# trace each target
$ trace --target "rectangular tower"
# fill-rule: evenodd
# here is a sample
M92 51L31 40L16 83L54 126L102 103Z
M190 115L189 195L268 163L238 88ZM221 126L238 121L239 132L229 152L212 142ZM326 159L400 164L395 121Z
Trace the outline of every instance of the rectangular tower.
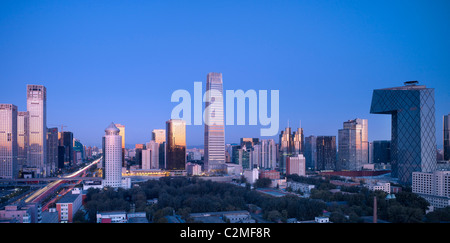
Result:
M186 121L179 119L172 119L166 122L166 149L165 164L166 164L165 168L168 170L185 170L186 158Z
M212 72L207 75L206 89L205 116L204 147L204 160L205 170L209 171L222 170L224 169L225 159L225 144L224 121L223 87L222 74Z
M17 106L10 104L0 104L0 178L11 179L17 178L18 174L17 158L18 154L17 135Z
M44 177L48 175L46 175L47 153L47 123L46 100L46 88L42 85L27 85L27 110L29 113L29 128L28 132L29 136L28 166L34 168L37 177Z

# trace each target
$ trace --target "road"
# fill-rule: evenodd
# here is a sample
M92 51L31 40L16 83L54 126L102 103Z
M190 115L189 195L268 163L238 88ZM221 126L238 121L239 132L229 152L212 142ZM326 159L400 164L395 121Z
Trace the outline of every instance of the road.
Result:
M93 165L96 164L102 160L102 156L88 165L75 172L63 177L60 179L50 183L46 186L38 190L25 200L26 203L33 202L37 202L43 199L53 192L65 181L64 178L71 178L80 176L82 174L84 175L86 170ZM45 211L43 207L47 208L49 204L48 202L46 205L43 205L42 211ZM65 191L66 194L69 191ZM80 182L78 180L77 184Z

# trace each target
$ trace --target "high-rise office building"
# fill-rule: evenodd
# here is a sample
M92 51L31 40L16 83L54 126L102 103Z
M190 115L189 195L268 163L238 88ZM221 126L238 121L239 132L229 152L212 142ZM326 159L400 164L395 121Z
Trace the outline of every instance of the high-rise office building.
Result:
M18 164L19 170L27 166L27 158L29 142L28 136L29 136L28 130L29 128L29 113L26 111L19 111L17 117L17 126L18 140L17 138L18 144Z
M120 130L116 127L114 123L111 123L105 130L105 136L103 137L104 159L103 186L109 186L115 188L121 187L122 185L122 137L118 134L120 134Z
M0 104L0 178L10 179L14 179L18 177L18 171L17 158L18 154L17 133L17 106L10 104Z
M390 114L392 118L391 133L391 160L392 176L398 179L401 184L411 184L412 172L433 172L437 166L436 159L435 116L435 112L434 89L428 88L424 85L418 85L417 81L405 82L405 86L381 89L377 89L373 91L372 103L370 112L373 114Z
M145 150L145 144L135 144L135 162L140 166L138 167L142 169L143 162L142 157L142 151Z
M186 158L186 121L179 119L172 119L166 122L166 145L165 168L168 170L185 170Z
M363 165L368 163L369 156L368 145L368 123L367 119L361 119L357 118L357 119L347 121L343 123L343 129L338 130L338 169L343 170L349 170L353 171L358 170L362 170Z
M336 137L334 136L317 136L316 140L317 162L317 170L336 170Z
M166 141L166 130L164 129L153 129L152 132L152 140L159 144L161 144Z
M73 144L73 133L68 131L61 131L63 132L59 132L59 146L63 147L63 149L59 148L58 151L59 162L59 166L61 166L61 158L64 165L65 164L69 166L72 166L74 162L74 158L73 153L74 155Z
M206 88L205 117L204 146L204 163L206 171L224 170L225 160L225 143L224 120L223 88L222 75L221 73L216 73L212 72L207 74Z
M276 143L274 139L262 139L261 142L261 163L260 167L266 169L274 169L276 168L277 158L277 148Z
M305 143L304 154L306 166L306 168L313 170L316 170L317 155L316 144L316 137L311 135L312 136L305 137Z
M58 167L58 148L59 144L58 135L58 128L54 127L56 128L48 128L47 133L47 171L51 172L50 173L50 174L56 172L56 171Z
M159 169L159 148L160 146L156 141L152 140L150 142L146 143L146 150L143 150L143 169L154 169ZM146 153L146 156L149 156L148 161L148 166L145 168L144 167L144 151L148 151L149 154L147 155Z
M120 130L119 134L122 138L121 147L122 145L122 167L126 167L125 156L125 126L120 124L115 124L118 129Z
M380 140L376 141L373 141L373 163L389 163L391 162L390 155L391 157L390 145L390 141L388 140Z
M445 115L443 118L443 146L444 160L450 161L450 113L449 115Z
M47 172L45 171L47 162L47 122L46 101L47 95L46 88L42 85L27 85L27 110L29 113L29 124L28 135L29 139L28 160L28 167L34 168L36 174L34 175L39 177L43 176L47 176Z

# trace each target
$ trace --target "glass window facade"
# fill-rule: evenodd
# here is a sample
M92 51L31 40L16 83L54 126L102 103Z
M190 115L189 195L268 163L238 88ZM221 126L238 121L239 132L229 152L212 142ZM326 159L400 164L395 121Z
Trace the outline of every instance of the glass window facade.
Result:
M391 156L392 176L398 178L399 182L403 184L411 184L412 180L412 172L433 172L436 168L436 149L435 126L435 112L434 89L428 88L422 85L411 85L410 84L400 87L374 90L370 112L373 114L389 114L392 116L391 135Z
M184 120L176 119L172 119L166 122L166 170L185 170L186 158L186 124Z
M204 153L204 158L205 170L212 171L223 170L225 162L225 143L224 120L223 88L222 73L212 73L207 74L206 90L205 115Z

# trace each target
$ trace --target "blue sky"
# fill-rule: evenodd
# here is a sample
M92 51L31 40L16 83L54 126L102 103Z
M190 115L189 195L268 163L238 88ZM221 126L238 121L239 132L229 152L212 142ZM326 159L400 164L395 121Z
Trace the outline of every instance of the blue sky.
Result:
M26 84L43 84L48 88L48 127L64 125L85 145L99 145L105 129L112 121L126 125L126 143L131 145L150 141L152 129L163 128L176 104L170 101L171 93L180 88L193 92L194 81L206 82L207 72L222 72L225 90L280 90L280 131L290 120L291 128L296 129L300 121L306 135L336 135L345 120L357 118L369 119L369 140L390 139L390 116L369 114L372 89L400 86L406 81L417 80L431 88L435 88L437 144L442 146L442 115L450 113L450 2L446 0L424 1L263 1L101 1L3 1L0 6L0 103L12 103L26 111ZM226 126L226 143L238 142L240 137L259 137L259 126ZM203 145L203 126L187 126L187 146Z

